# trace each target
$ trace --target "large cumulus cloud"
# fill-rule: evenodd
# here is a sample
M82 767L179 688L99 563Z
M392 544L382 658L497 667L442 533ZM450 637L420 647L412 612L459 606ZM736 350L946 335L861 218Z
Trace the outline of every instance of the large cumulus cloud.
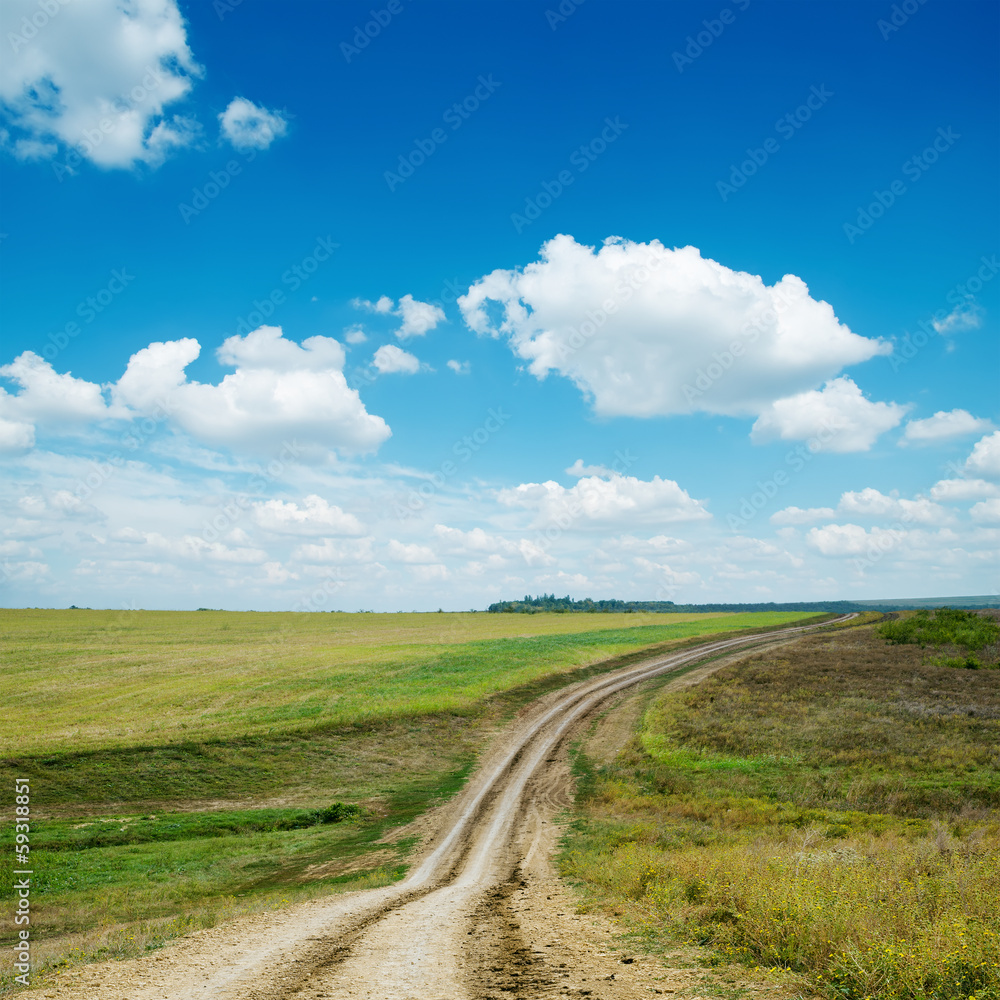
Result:
M812 298L804 281L790 273L770 287L758 276L734 270L704 257L695 246L669 250L656 240L646 244L609 237L600 249L579 244L569 235L558 235L542 247L540 259L520 269L498 269L476 281L458 302L468 326L479 334L507 338L512 350L540 380L553 371L572 380L591 400L598 415L645 417L696 412L756 416L777 400L815 388L845 367L891 351L889 344L858 335L839 322L830 304Z

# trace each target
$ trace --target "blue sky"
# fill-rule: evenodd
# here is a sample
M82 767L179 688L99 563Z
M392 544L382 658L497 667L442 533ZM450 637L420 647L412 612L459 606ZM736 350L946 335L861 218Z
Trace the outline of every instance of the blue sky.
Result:
M999 504L997 3L987 2L480 3L322 3L14 0L3 5L0 103L2 275L0 600L7 606L462 609L537 591L684 602L811 600L998 593Z

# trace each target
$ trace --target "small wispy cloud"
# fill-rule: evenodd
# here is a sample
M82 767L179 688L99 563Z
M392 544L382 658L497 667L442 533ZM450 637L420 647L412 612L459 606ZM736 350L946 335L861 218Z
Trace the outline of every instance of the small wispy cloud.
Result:
M982 325L984 310L971 295L966 300L956 305L952 311L942 318L936 318L932 320L933 327L938 334L948 335L978 328Z

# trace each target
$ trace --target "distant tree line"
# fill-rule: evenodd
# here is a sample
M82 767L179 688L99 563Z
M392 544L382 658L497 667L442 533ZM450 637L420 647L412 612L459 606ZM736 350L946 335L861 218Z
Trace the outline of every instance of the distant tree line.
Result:
M589 598L574 600L570 596L560 597L544 593L537 597L525 596L522 600L494 602L486 609L492 613L514 613L531 614L545 612L568 613L580 612L629 613L694 613L717 612L752 612L775 611L844 613L870 611L892 611L910 607L908 604L837 601L820 602L676 604L670 601L624 601L615 599L595 601Z

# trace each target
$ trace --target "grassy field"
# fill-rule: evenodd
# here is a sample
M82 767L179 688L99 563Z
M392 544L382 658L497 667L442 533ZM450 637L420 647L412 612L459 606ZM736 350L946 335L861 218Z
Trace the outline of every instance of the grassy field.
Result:
M51 970L80 959L137 954L172 937L236 913L346 888L377 885L402 877L412 841L391 832L460 786L488 734L529 698L647 650L679 646L704 634L773 627L803 618L796 614L698 615L276 614L70 611L2 611L3 699L14 709L0 718L2 788L26 776L32 789L33 929L39 960ZM0 898L9 900L13 885L9 866L0 869ZM318 822L317 812L344 803L339 822ZM9 984L9 929L5 929L1 973Z
M555 671L571 669L648 645L705 633L775 625L804 617L794 613L675 615L305 614L206 612L0 611L2 691L8 703L26 708L0 717L0 743L9 755L284 732L467 709L487 697Z
M612 763L596 768L581 752L579 815L566 842L563 870L583 885L593 901L624 913L630 931L655 948L680 939L709 947L715 963L739 963L783 985L784 996L819 995L838 1000L998 1000L1000 984L1000 672L956 667L931 643L891 644L876 626L810 636L774 652L750 656L689 691L651 698L633 742ZM899 630L886 630L899 643Z

